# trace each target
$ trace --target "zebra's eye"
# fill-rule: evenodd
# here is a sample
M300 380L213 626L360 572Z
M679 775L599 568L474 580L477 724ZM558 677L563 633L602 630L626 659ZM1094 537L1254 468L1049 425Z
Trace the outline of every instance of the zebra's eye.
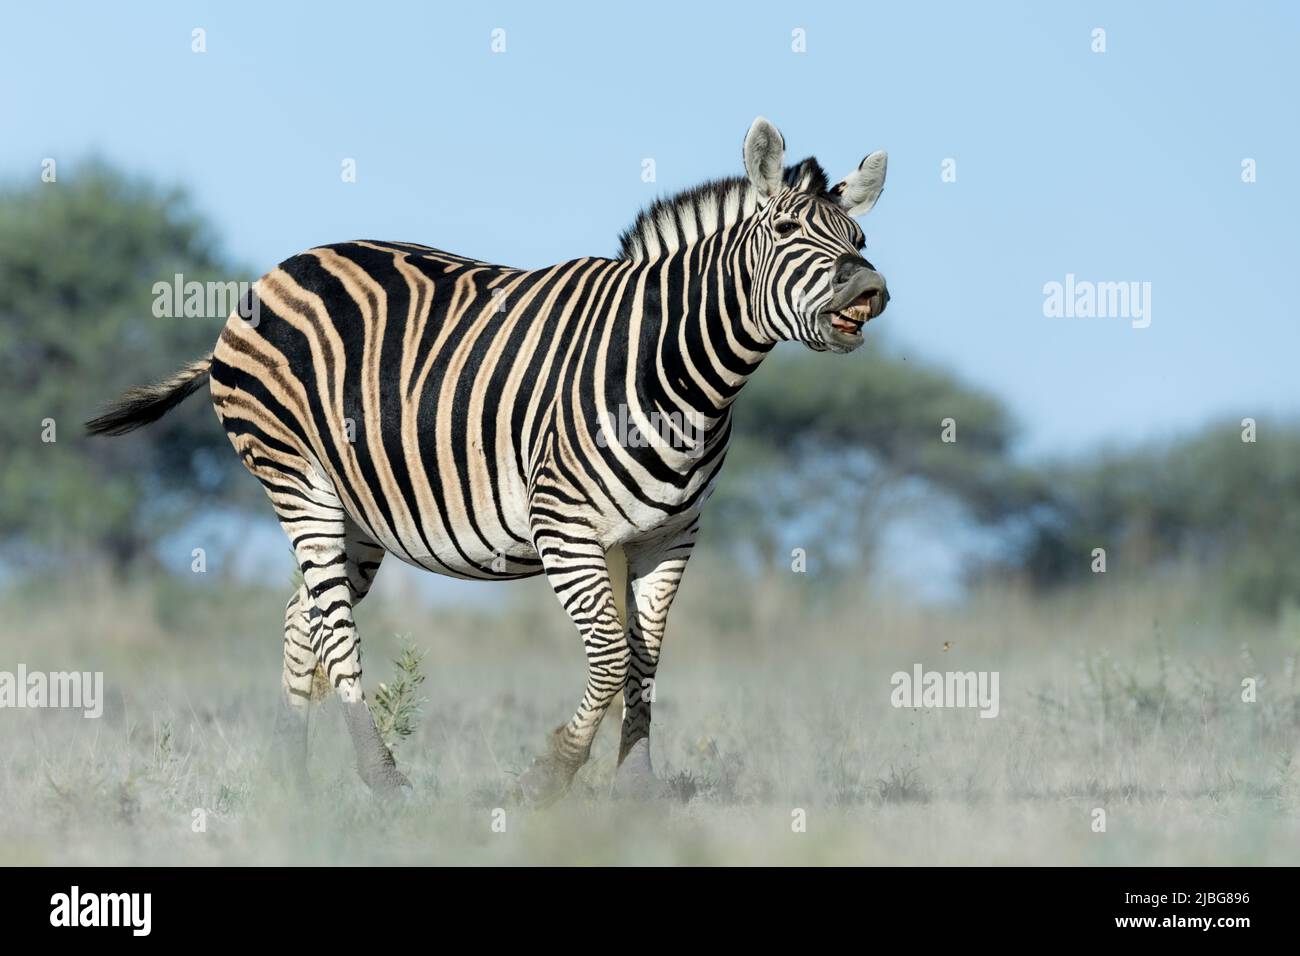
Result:
M776 222L773 227L778 237L784 238L789 236L796 232L799 228L799 222L794 219L781 219Z

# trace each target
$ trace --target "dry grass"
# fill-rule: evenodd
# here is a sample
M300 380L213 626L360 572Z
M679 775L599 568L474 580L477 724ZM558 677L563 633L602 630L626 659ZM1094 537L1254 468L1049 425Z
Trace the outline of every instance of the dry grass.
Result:
M1292 615L1273 625L1213 612L1193 587L1171 581L1129 589L1100 579L1096 589L1044 603L1013 592L979 594L960 609L919 609L794 575L760 584L731 579L701 563L688 576L673 622L657 689L653 757L675 796L651 807L631 808L606 798L617 749L616 721L609 720L568 798L546 811L515 807L505 799L512 778L577 702L582 676L580 644L542 582L498 587L508 600L493 610L430 610L392 587L373 596L359 611L370 688L390 679L400 632L425 651L422 714L396 752L415 789L407 799L386 806L371 799L355 775L340 714L331 702L317 709L312 731L313 794L304 800L283 789L266 749L278 683L282 594L208 581L139 584L119 592L94 579L51 582L0 598L0 669L103 670L108 700L103 719L50 711L0 710L0 863L930 863L1238 864L1294 862L1300 849L1300 693L1294 668L1300 628ZM990 721L970 711L891 708L889 676L918 662L930 670L998 670L1002 713ZM1258 702L1240 700L1244 677L1259 679ZM1092 832L1094 808L1106 810L1107 832ZM796 809L806 813L806 833L791 830ZM191 827L198 808L206 813L206 832Z

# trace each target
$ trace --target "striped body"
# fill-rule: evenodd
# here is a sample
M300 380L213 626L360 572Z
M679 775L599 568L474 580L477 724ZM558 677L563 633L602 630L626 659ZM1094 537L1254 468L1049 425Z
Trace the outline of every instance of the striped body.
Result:
M220 337L211 368L213 402L240 455L273 457L284 447L309 460L338 491L350 517L389 553L428 570L469 578L514 578L542 573L532 525L538 512L582 524L606 549L690 522L698 512L719 471L730 430L729 402L767 349L718 312L710 323L683 320L683 304L666 291L679 281L683 263L584 259L536 271L505 269L410 245L358 242L316 249L294 257L258 282L259 311L256 325L235 313ZM649 423L690 422L681 440L622 447L609 423L640 420L645 434L677 434ZM732 294L720 277L713 280L715 301Z

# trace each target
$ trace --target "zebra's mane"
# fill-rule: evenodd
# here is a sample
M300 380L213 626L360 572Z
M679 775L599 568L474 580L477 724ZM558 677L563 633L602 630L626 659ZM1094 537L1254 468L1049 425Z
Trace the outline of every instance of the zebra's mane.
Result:
M732 225L753 213L759 204L757 191L746 177L738 176L710 181L672 196L660 198L640 212L634 224L620 236L620 258L635 261L651 260L689 245ZM816 159L811 157L784 169L783 179L786 185L801 191L829 198L828 177Z

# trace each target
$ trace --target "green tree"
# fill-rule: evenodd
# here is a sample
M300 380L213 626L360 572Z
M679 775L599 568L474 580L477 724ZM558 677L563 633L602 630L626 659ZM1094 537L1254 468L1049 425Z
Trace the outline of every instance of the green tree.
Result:
M1300 422L1262 422L1255 442L1244 442L1238 421L1225 421L1209 425L1190 436L1138 448L1102 451L1085 461L1059 463L1044 469L1052 490L1052 503L1040 513L1020 564L1039 586L1063 585L1089 574L1092 548L1106 548L1108 573L1147 574L1174 567L1192 566L1236 604L1271 616L1287 601L1300 602Z
M118 440L88 439L82 432L82 421L129 385L156 380L212 348L225 317L155 318L153 285L181 273L187 281L240 279L219 252L211 229L182 193L128 177L100 163L90 163L52 183L34 182L0 191L0 446L0 553L7 563L33 566L107 554L121 571L154 555L153 545L164 530L172 530L201 503L218 504L235 460L204 402L197 401L152 427Z
M752 546L761 565L785 562L783 546L793 543L836 556L835 564L859 576L869 572L884 528L892 519L937 503L956 504L967 519L988 525L1007 521L1045 496L1034 474L1015 466L1010 456L1015 427L1004 405L992 395L967 385L940 368L909 360L875 344L844 358L782 348L765 362L738 399L733 444L706 527L734 549ZM944 441L944 420L952 419L951 441Z

